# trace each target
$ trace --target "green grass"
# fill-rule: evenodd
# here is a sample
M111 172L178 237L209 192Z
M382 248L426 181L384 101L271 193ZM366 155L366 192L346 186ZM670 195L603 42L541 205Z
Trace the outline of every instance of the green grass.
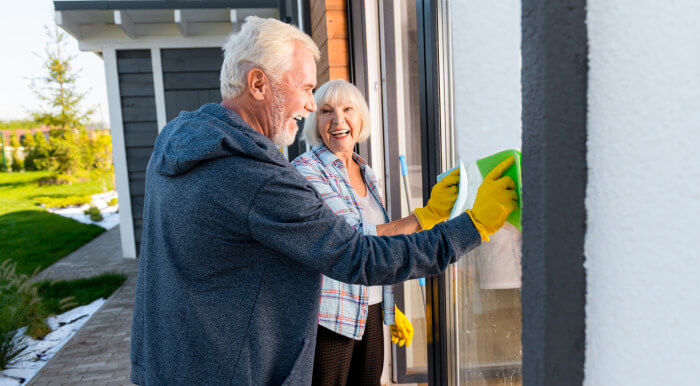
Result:
M11 173L0 173L0 198L0 215L7 213L25 210L41 210L34 198L39 197L44 197L63 198L73 196L81 196L90 195L102 192L104 190L99 182L94 182L90 181L68 185L40 185L37 183L40 179L51 175L49 172L39 171L33 172Z
M17 263L17 273L31 274L36 267L45 268L91 240L105 230L101 227L85 224L47 212L39 206L33 199L40 196L56 197L83 196L102 192L101 186L95 182L78 183L71 185L38 185L37 180L49 176L49 172L25 172L23 173L0 173L0 245L0 261L11 259Z
M108 273L91 278L66 281L59 281L52 284L49 282L41 282L36 284L39 290L39 295L49 312L57 314L65 312L70 308L61 309L61 300L72 295L73 299L70 301L75 307L88 304L101 297L106 299L117 289L121 286L127 277L121 274Z

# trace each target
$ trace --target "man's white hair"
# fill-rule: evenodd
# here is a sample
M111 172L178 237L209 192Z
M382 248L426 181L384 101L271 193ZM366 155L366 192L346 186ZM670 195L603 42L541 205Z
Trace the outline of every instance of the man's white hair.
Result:
M342 79L336 79L327 82L317 89L314 96L318 111L311 113L304 123L303 136L307 143L313 146L323 144L317 125L317 114L324 104L329 103L341 103L350 102L354 104L360 113L361 119L360 129L358 137L358 143L363 142L370 136L370 128L369 109L366 101L360 90L352 84Z
M238 33L231 34L224 46L224 58L220 76L220 84L222 99L231 99L240 95L246 87L248 71L254 68L259 68L275 83L279 81L280 77L291 65L290 59L296 43L300 44L311 52L317 62L320 58L320 52L314 41L306 34L296 27L271 18L265 19L253 16L249 16Z

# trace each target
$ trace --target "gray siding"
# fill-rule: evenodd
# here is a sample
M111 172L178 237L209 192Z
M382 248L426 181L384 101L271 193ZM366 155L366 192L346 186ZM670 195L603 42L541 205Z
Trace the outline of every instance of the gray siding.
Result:
M153 149L158 130L150 50L117 50L117 61L124 133L135 239L137 251L140 247L143 219L143 207L145 188L145 171ZM163 49L161 53L167 121L173 119L183 110L192 111L207 103L221 101L219 87L219 72L223 61L221 48L198 48L196 49Z
M131 203L137 253L139 251L142 227L143 207L145 187L145 172L147 164L153 150L153 146L158 132L153 84L153 80L150 50L118 50L117 55L117 61L124 133L130 189Z
M212 102L217 103L221 102L219 83L219 75L223 59L221 48L196 48L194 49L162 49L161 54L166 110L166 116L169 121L174 118L182 111L194 111L204 104Z

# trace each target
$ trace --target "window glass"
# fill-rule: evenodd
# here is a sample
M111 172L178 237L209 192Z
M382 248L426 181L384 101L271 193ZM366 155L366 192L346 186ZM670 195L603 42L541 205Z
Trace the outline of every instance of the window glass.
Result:
M420 121L419 80L416 2L400 2L399 6L393 6L394 16L396 60L396 89L397 128L400 153L405 155L408 169L408 186L410 206L406 205L408 201L403 185L401 190L402 198L402 217L409 216L410 210L423 206ZM404 291L404 312L414 325L414 337L412 345L405 352L407 374L414 373L427 373L427 343L425 305L425 287L421 286L418 280L410 280L401 284Z
M521 344L521 310L519 280L520 270L519 251L515 254L491 254L491 252L478 249L464 256L455 266L454 272L457 292L458 323L459 377L459 385L520 385L522 349Z

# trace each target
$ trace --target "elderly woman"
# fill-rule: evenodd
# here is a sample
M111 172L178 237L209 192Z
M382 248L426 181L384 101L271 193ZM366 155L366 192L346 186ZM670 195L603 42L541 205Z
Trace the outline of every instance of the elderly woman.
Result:
M383 206L376 176L364 160L352 151L356 144L367 139L370 133L368 108L363 96L355 86L343 80L332 80L320 87L315 94L317 109L306 121L303 134L312 149L294 160L293 164L316 189L327 206L361 232L368 235L387 235L407 234L430 228L448 217L457 195L458 171L448 176L434 187L427 206L418 209L406 218L390 222ZM382 310L384 323L391 326L393 343L410 345L413 333L411 323L394 305L393 286L369 286L346 284L323 276L319 322L313 373L313 385L336 385L355 384L379 385L383 364L383 343Z

